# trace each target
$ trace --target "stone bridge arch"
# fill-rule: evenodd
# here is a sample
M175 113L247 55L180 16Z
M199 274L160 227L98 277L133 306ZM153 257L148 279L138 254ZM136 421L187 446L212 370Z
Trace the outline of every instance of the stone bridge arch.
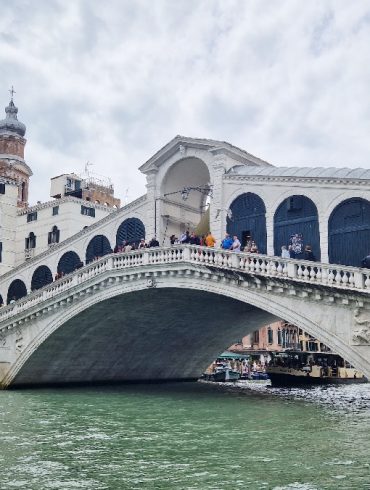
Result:
M14 300L15 301L27 295L27 288L25 284L22 280L18 279L14 279L9 286L7 296L7 304L11 304L9 303Z
M112 250L109 239L104 235L95 235L90 241L86 249L85 263L88 264L97 258L102 257L112 252Z
M53 282L53 278L51 270L47 266L43 265L42 265L38 267L37 267L33 273L31 283L31 291L39 289L46 285L51 283Z
M256 277L245 280L214 270L180 266L167 269L126 273L122 276L112 273L101 276L95 284L90 282L80 294L74 294L58 302L58 307L46 311L38 321L38 333L26 342L26 346L4 378L4 386L15 385L117 381L130 381L144 379L169 379L196 378L213 358L239 337L277 319L285 319L315 336L369 376L368 350L350 346L350 332L339 326L352 324L355 307L349 308L347 303L333 302L331 297L318 299L318 293L314 293L310 300L300 294L289 295L281 293L282 284L275 284L276 291L272 292ZM152 375L145 369L138 375L139 366L150 366ZM26 341L27 333L26 327L22 336Z
M60 258L58 262L57 271L60 274L66 275L71 273L81 264L81 260L78 254L74 251L70 250L70 251L65 252Z
M142 221L136 217L132 217L124 220L119 226L116 233L116 246L120 246L124 241L130 244L138 244L142 238L146 239L145 231L145 227Z
M178 236L187 229L195 230L205 215L209 200L208 196L210 191L211 179L211 172L209 166L204 160L197 156L193 156L189 155L179 159L168 166L163 174L160 184L160 198L155 202L158 225L157 232L160 230L164 241L169 238L172 234ZM205 227L209 228L209 220Z

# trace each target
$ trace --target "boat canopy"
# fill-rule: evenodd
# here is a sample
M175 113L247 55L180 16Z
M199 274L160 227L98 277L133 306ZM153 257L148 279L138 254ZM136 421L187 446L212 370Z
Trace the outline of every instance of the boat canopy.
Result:
M218 359L248 359L249 357L248 355L240 354L232 352L226 351L220 355L219 354Z

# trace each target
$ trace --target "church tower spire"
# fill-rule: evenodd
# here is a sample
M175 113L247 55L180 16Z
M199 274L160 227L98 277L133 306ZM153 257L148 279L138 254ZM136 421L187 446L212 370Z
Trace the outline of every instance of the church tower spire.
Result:
M25 135L26 131L26 126L17 119L18 109L15 105L13 100L15 92L13 86L10 91L11 99L8 105L5 109L6 117L0 121L0 177L11 179L18 184L18 206L23 207L27 206L28 194L29 178L32 174L31 170L24 160L24 150L26 143Z

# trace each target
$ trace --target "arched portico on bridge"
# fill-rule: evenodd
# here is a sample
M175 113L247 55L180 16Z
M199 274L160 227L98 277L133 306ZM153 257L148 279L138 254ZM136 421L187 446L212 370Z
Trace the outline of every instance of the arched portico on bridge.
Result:
M10 285L8 290L7 299L7 304L14 300L15 301L27 295L27 290L26 286L23 281L19 279L15 279Z
M352 319L353 312L345 306L341 307L331 301L325 303L315 300L308 301L299 295L273 294L258 280L250 276L245 283L234 276L206 268L180 266L159 270L153 275L149 272L123 276L100 274L95 285L90 280L85 292L76 293L60 302L58 308L45 309L54 316L41 316L38 335L32 338L5 377L4 386L16 385L128 380L196 378L213 358L228 345L245 334L275 319L284 319L298 326L323 341L359 369L366 373L366 362L359 351L349 345L347 336L343 333ZM345 327L341 330L338 317ZM100 268L98 263L92 267Z
M46 266L45 265L41 265L36 269L35 270L32 276L31 285L31 291L36 290L41 288L44 286L53 282L53 278L51 270Z
M266 209L263 200L256 194L250 192L239 195L231 204L229 215L227 218L227 232L231 235L237 235L244 248L250 240L255 242L260 253L266 254L267 250L266 214Z
M332 212L329 219L328 231L329 237L329 263L351 265L360 268L362 259L370 253L370 201L365 199L356 197L344 201L338 204Z
M64 275L69 274L75 270L81 264L81 260L77 253L73 251L68 251L63 254L58 263L57 270L58 273Z
M129 218L123 221L118 228L116 235L116 245L120 247L124 241L130 244L139 244L140 240L146 237L145 232L145 227L143 223L140 219L133 217L134 218Z
M207 165L202 159L194 157L186 157L178 160L167 169L160 186L160 197L155 199L156 228L157 234L160 229L163 234L163 240L168 239L172 235L178 236L187 229L191 230L195 230L206 215L206 211L209 204L209 198L211 179L209 169ZM209 220L208 223L204 223L204 229L209 229Z
M297 258L303 258L304 245L310 245L316 260L320 261L321 256L319 223L317 207L313 201L304 195L292 195L281 202L276 211L274 217L274 255L278 256L281 255L281 248L284 244L287 248L290 244L293 248L296 240L297 249L294 253Z
M86 264L87 264L98 258L102 257L112 252L112 249L109 241L107 237L103 235L97 235L92 238L87 247L86 252Z

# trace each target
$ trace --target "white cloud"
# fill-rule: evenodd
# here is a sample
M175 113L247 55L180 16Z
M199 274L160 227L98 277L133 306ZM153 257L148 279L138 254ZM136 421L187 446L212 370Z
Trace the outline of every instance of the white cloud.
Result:
M136 169L164 144L177 134L226 140L274 164L309 165L369 166L370 145L369 130L370 104L368 95L370 83L369 47L370 43L370 2L360 2L313 0L309 2L253 0L232 1L190 0L164 1L84 0L54 1L0 0L0 64L1 68L0 101L7 105L6 90L14 83L20 119L27 124L27 160L34 172L31 185L31 201L48 199L49 177L70 170L80 171L87 160L93 162L95 171L110 176L115 183L117 194L122 197L126 188L130 186L130 198L145 192L144 179Z

